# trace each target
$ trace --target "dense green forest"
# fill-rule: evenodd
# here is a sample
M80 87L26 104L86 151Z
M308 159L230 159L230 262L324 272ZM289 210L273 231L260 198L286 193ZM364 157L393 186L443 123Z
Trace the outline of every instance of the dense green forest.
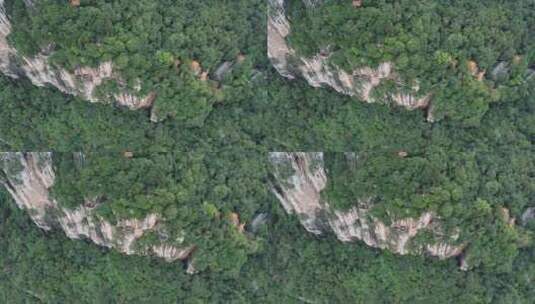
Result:
M0 112L0 131L1 137L0 146L4 150L52 150L65 152L74 151L122 151L126 149L141 151L192 151L196 150L215 151L233 146L245 149L276 150L314 150L349 151L361 149L381 149L390 150L421 147L425 144L424 133L429 127L421 113L405 111L398 108L387 108L380 105L365 105L328 91L319 91L308 88L305 83L285 83L272 71L266 71L266 79L255 85L251 84L233 91L237 99L235 104L218 106L210 114L203 127L188 126L171 119L160 123L151 123L147 111L132 111L104 104L90 104L78 98L67 96L52 89L36 89L26 80L13 80L0 75L0 85L6 89L0 92L0 101L5 111Z
M50 190L62 207L77 207L85 197L95 197L101 203L95 212L113 222L126 218L140 218L154 211L162 215L169 231L187 231L185 243L198 246L195 256L197 275L186 275L184 262L167 263L155 258L126 256L84 241L69 241L61 230L43 231L36 227L25 212L18 210L6 191L0 190L0 302L18 303L146 303L533 303L535 271L535 222L516 222L514 229L503 218L503 207L517 220L535 201L535 77L531 75L535 59L535 4L534 0L505 1L430 1L362 1L362 7L354 8L351 1L330 1L314 9L305 9L302 1L287 2L292 29L289 41L301 55L310 56L330 45L331 63L349 69L391 61L407 83L418 80L423 91L433 91L437 122L427 123L424 113L384 104L365 104L327 89L310 88L303 80L289 81L281 78L266 59L266 2L261 0L145 1L81 0L79 5L69 5L69 1L40 0L29 10L23 0L5 0L13 28L8 40L21 54L31 56L51 46L51 64L70 70L83 65L95 66L110 59L131 89L140 81L142 93L158 92L154 108L161 120L151 123L149 110L132 111L112 104L90 103L78 97L68 96L52 88L37 88L27 80L0 76L0 151L54 151L55 184ZM469 244L465 253L470 260L470 271L460 271L456 258L443 261L423 256L400 256L367 247L362 242L342 243L332 235L315 236L304 231L296 216L288 215L266 186L273 177L267 155L271 151L324 151L328 185L321 195L336 209L345 210L354 205L356 198L371 197L374 215L381 219L417 216L426 210L437 213L446 232L460 228L459 242ZM235 212L245 224L265 213L267 222L257 229L246 226L246 233L237 233L227 218ZM233 62L232 69L220 78L215 71L226 62ZM104 94L118 89L107 82L98 89ZM478 81L470 62L486 74ZM84 152L83 163L71 152ZM347 151L355 154L355 162L348 162ZM501 71L491 72L504 61Z

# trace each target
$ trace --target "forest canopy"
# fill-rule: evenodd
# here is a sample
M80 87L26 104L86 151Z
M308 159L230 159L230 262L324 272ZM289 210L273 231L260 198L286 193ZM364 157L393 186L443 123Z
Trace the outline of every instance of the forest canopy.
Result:
M299 55L310 56L327 50L332 64L348 70L390 61L406 83L418 82L422 91L432 92L436 122L427 121L424 113L384 104L366 104L332 90L312 88L304 80L284 80L266 59L266 3L262 0L138 0L23 1L4 0L13 26L8 41L25 57L45 53L54 67L70 70L111 61L129 89L141 85L141 94L158 93L153 109L161 119L153 120L148 109L135 111L105 103L91 103L49 87L35 87L28 79L0 76L0 151L53 151L54 185L48 190L61 207L76 208L88 197L95 198L97 215L111 222L157 213L172 233L186 231L183 242L196 245L196 275L185 274L186 262L166 263L155 258L126 256L84 241L69 241L60 230L40 231L2 187L0 198L0 302L85 303L449 303L531 303L535 297L535 220L521 220L527 209L535 206L535 2L531 0L505 1L431 0L327 1L314 9L297 0L286 1L292 29L288 39ZM458 233L457 244L467 244L463 254L471 263L468 271L460 271L458 259L441 260L425 256L401 256L365 246L362 242L343 243L330 233L317 236L306 232L295 215L288 215L269 188L274 179L267 154L273 151L323 151L327 184L320 197L337 210L347 211L365 197L372 202L371 215L386 222L433 211L446 234ZM118 86L106 81L98 88L102 94L118 90ZM245 229L240 232L229 218L237 214ZM265 220L258 230L250 225L260 214ZM504 220L504 209L516 223ZM154 234L140 241L155 242ZM418 241L426 242L428 235L419 235Z

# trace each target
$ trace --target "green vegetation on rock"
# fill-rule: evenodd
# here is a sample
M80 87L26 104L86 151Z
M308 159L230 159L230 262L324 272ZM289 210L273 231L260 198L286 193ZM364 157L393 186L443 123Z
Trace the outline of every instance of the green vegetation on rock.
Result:
M64 208L77 208L87 197L96 199L95 213L112 222L159 213L169 234L195 246L195 275L185 274L185 262L168 263L149 257L126 256L84 241L69 241L60 230L44 231L36 227L25 213L17 209L6 191L0 189L0 299L1 303L252 303L531 303L535 297L535 247L532 240L535 221L521 222L522 214L535 203L535 76L531 75L535 61L535 3L531 0L507 1L430 0L364 1L362 7L354 8L351 1L329 1L313 9L305 9L301 1L289 1L288 8L292 29L289 41L299 55L310 56L330 44L331 62L347 70L391 60L404 82L419 81L422 92L432 92L435 122L430 124L421 112L380 104L365 104L329 90L311 88L303 81L286 81L271 68L266 57L265 0L147 1L80 0L80 6L57 0L26 1L5 0L13 28L8 41L25 57L51 50L50 63L56 68L74 69L110 61L129 89L141 84L141 95L154 91L158 95L152 110L160 119L151 121L149 110L132 111L114 105L93 103L46 88L36 88L28 80L0 77L0 151L53 151L53 165L56 178L50 194ZM369 197L373 215L383 220L418 216L427 210L435 213L446 234L459 229L459 242L466 242L470 271L461 271L455 258L444 261L426 257L400 256L367 247L360 242L342 243L330 234L318 236L307 233L298 220L299 215L287 215L267 186L273 177L268 156L269 151L324 151L328 185L320 195L337 210L345 210ZM118 89L112 80L98 87L103 96ZM139 242L139 246L157 242L157 236L148 232ZM215 72L226 62L234 63L231 70L221 77ZM229 218L237 214L246 231L239 231ZM253 229L252 223L259 214L265 215L266 222ZM504 215L504 209L517 221L512 225ZM421 234L416 242L427 242L431 236ZM393 82L382 85L379 90L390 91ZM292 173L289 165L280 176L289 177ZM24 2L36 2L30 10Z
M265 3L260 0L211 1L163 0L122 1L82 0L79 5L69 5L68 1L48 0L34 1L33 8L28 8L24 0L7 0L6 4L13 23L13 29L8 38L11 43L22 55L32 56L44 50L51 54L49 60L54 66L71 71L81 66L95 67L104 62L111 61L117 74L124 80L130 90L141 84L141 90L138 94L144 96L150 92L156 92L154 111L161 120L168 116L188 125L201 126L216 104L234 103L233 96L225 94L227 86L238 86L236 78L251 77L255 66L266 66L262 55L265 51L265 40L257 35L263 31ZM205 72L212 75L222 63L240 61L232 73L225 78L222 84L200 77ZM102 93L115 92L115 86L102 86Z

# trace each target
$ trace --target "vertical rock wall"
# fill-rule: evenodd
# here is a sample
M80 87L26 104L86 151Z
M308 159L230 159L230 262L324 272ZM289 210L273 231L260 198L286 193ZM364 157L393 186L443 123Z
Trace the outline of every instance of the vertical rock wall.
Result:
M305 229L315 234L320 234L329 230L335 233L338 239L344 242L360 240L369 246L388 250L398 254L421 254L426 253L443 259L461 254L463 247L452 245L459 235L443 236L437 219L433 213L427 211L416 218L391 219L391 224L387 224L370 214L371 204L369 198L355 198L355 206L348 210L343 211L334 209L325 201L321 197L321 192L327 184L327 177L323 163L323 152L274 152L269 155L274 168L274 180L271 186L273 192L289 214L297 214ZM412 241L418 233L425 231L430 232L441 241L424 244L416 244Z
M99 245L115 249L126 254L154 255L169 261L188 258L195 246L183 244L180 248L163 242L139 247L137 243L146 233L156 232L165 225L158 214L149 214L141 219L130 219L120 220L115 224L111 223L93 212L98 204L94 199L87 198L79 207L72 209L61 207L56 200L51 197L49 190L53 186L55 178L51 152L32 152L28 153L16 152L5 152L0 154L0 183L4 185L15 201L19 208L26 210L34 222L42 229L49 230L54 227L60 227L69 238L75 239L86 238Z
M104 98L96 96L96 88L107 80L111 80L116 81L119 87L124 87L122 78L114 72L112 62L103 62L97 67L79 67L72 71L68 71L62 68L53 66L48 61L49 55L44 51L32 57L21 56L16 49L9 45L7 38L11 31L11 23L6 11L4 4L4 0L0 0L0 72L8 76L15 78L26 77L36 86L44 86L49 85L54 87L65 93L73 95L79 96L91 102L104 102L111 101L131 109L150 108L156 96L152 93L145 96L139 96L140 87L136 88L133 93L125 88L118 92ZM27 1L26 5L33 5L33 2Z
M408 109L425 109L430 106L431 98L431 93L421 92L417 83L410 85L404 83L401 78L395 71L392 62L384 62L376 67L363 67L350 71L345 71L329 62L329 55L328 51L320 53L309 58L299 56L296 51L288 43L286 39L291 33L291 25L286 15L285 0L268 0L268 23L267 27L268 47L268 55L273 65L281 75L289 79L293 79L297 77L303 77L312 87L329 87L342 94L358 97L362 100L369 103L390 101ZM397 85L396 89L378 98L374 97L372 93L384 80L394 80ZM310 1L305 1L306 6L318 6L322 1ZM432 120L431 115L428 119Z

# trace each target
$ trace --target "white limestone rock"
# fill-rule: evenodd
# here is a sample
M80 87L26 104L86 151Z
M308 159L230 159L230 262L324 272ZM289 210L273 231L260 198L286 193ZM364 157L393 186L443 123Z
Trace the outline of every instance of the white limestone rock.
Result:
M328 52L317 54L308 58L298 56L297 52L288 43L286 39L291 34L291 26L285 12L285 0L268 0L269 6L267 32L268 55L273 65L282 76L291 79L302 76L312 87L329 87L342 94L357 97L364 101L369 103L390 101L397 105L402 106L410 110L419 109L426 109L431 106L432 96L430 92L421 92L417 83L412 85L406 84L396 72L391 62L384 62L375 67L361 67L352 71L345 71L337 66L329 63L330 54ZM398 85L394 91L386 93L378 98L373 96L372 92L385 80L393 80ZM305 1L306 6L317 6L321 1L310 1ZM428 119L432 122L432 112Z
M44 51L32 57L27 57L20 55L16 49L9 45L7 38L11 31L11 24L4 5L4 0L0 0L0 72L10 77L14 78L27 77L34 85L42 87L50 85L67 94L79 96L91 102L106 102L110 101L133 110L151 107L156 97L155 93L150 93L145 96L140 96L140 85L133 90L129 90L124 87L122 77L114 72L113 63L108 61L102 63L96 67L91 67L81 66L72 71L53 66L49 62L49 55ZM122 88L120 92L104 98L97 96L96 88L107 80L116 81ZM32 5L33 2L27 1L26 5Z
M163 242L156 244L141 246L137 245L138 240L146 234L155 231L164 224L159 214L152 213L140 219L129 219L119 220L115 225L93 212L98 203L89 198L74 210L60 206L57 201L50 196L49 190L54 185L55 176L52 161L52 152L1 152L0 157L0 184L4 185L15 201L19 208L26 210L34 222L42 229L49 230L55 227L61 228L69 238L76 239L86 238L99 245L115 249L126 254L152 255L163 258L167 261L183 260L188 258L195 246L185 244L179 247Z
M452 245L458 239L458 233L448 236L443 236L436 216L431 212L425 212L417 218L411 218L391 219L391 224L387 224L369 213L371 206L369 198L355 198L355 206L345 211L333 209L328 202L321 198L321 192L327 184L327 178L323 164L323 152L272 152L269 159L273 165L275 178L270 188L289 214L297 214L305 229L315 234L321 234L329 230L335 233L338 239L344 242L359 240L371 247L380 248L399 254L428 254L442 259L460 255L465 247L461 245ZM421 245L411 242L419 232L429 231L440 241Z

